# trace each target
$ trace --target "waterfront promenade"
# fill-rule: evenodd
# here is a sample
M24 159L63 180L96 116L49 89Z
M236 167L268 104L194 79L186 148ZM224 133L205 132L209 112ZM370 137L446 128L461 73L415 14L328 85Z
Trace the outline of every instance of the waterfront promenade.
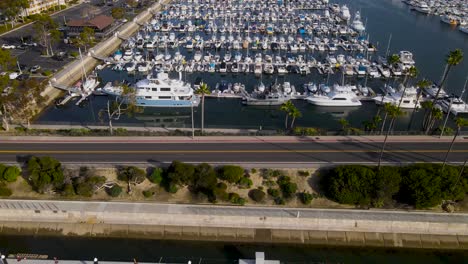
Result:
M2 216L0 227L1 232L7 233L62 235L123 237L212 240L320 244L334 244L411 247L468 248L468 215L464 214L368 210L305 209L274 207L248 207L143 203L109 202L26 200L0 200L0 212Z

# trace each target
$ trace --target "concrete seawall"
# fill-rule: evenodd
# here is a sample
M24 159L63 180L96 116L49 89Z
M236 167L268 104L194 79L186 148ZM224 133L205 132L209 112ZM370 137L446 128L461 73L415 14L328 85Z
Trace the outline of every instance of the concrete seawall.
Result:
M209 206L142 203L37 201L0 200L0 233L9 234L56 235L164 239L253 242L360 246L427 248L468 249L468 215L413 212L309 209Z
M83 61L78 59L68 64L51 78L51 81L67 86L71 86L81 78L83 69L84 68L87 73L92 70L101 62L92 56L94 55L97 57L107 57L117 49L122 44L123 40L128 38L138 31L140 27L152 18L152 13L161 9L161 3L156 3L139 14L132 20L121 26L115 34L105 40L102 41L89 50L87 54L83 54ZM47 104L53 101L62 92L49 84L41 94L48 97ZM171 1L170 0L162 1L162 5Z

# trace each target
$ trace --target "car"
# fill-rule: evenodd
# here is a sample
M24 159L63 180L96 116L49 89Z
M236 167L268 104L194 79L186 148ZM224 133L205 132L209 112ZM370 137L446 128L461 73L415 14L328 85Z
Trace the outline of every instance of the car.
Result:
M15 46L10 44L4 44L0 47L3 49L15 49Z
M17 72L12 72L10 73L9 74L9 79L12 80L17 79L20 74Z
M33 42L27 42L23 43L25 46L34 47L38 46L37 45L37 43Z
M35 65L31 67L30 71L31 73L35 73L39 71L41 68L41 66L39 65Z
M15 79L21 81L29 79L30 75L28 74L22 73L24 74L21 74Z

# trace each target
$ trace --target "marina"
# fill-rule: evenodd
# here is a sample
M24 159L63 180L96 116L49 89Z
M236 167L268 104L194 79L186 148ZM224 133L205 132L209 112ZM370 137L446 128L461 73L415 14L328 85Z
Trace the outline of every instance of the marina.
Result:
M342 3L328 3L324 1L299 1L293 2L269 1L261 4L256 1L228 2L221 8L215 8L219 3L208 1L173 1L160 12L154 13L153 19L142 27L138 33L131 37L109 58L95 58L104 62L94 72L101 84L94 94L115 96L120 82L124 81L139 93L137 105L145 107L143 115L166 115L172 111L168 108L198 106L200 99L195 93L199 83L207 83L211 92L206 98L217 98L215 102L206 101L207 105L218 105L223 108L238 111L228 105L259 106L269 106L271 111L276 112L274 108L292 99L299 108L317 106L334 115L338 112L349 113L337 115L343 117L359 108L371 109L370 104L380 105L386 102L396 102L402 108L410 110L419 107L422 101L434 99L429 95L417 97L422 93L407 74L412 65L418 67L419 57L407 48L394 51L391 38L381 42L372 40L375 33L368 32L369 24L361 9L351 8ZM463 86L457 88L449 87L445 89L446 98L435 101L446 112L450 112L453 116L466 113L466 93L462 92ZM165 95L159 91L138 92L144 83L152 83L162 71L170 83L185 83L189 86L185 92L179 95ZM76 104L92 105L79 108L94 107L105 99L95 97L90 102L69 100ZM387 57L394 53L401 59L396 63L389 63ZM460 111L449 109L445 102L450 102L449 96L458 98L451 104ZM158 99L156 104L141 103L142 99ZM57 111L66 111L70 107L61 105ZM207 107L208 120L212 107ZM38 122L54 120L40 118ZM151 121L153 117L141 117ZM224 99L234 100L228 104ZM178 85L166 88L177 89ZM387 86L393 87L390 94ZM451 89L460 89L454 94ZM154 111L148 108L162 108ZM67 120L73 122L83 122L78 120ZM302 99L306 104L297 103ZM438 78L432 78L436 84ZM121 120L126 123L131 120Z

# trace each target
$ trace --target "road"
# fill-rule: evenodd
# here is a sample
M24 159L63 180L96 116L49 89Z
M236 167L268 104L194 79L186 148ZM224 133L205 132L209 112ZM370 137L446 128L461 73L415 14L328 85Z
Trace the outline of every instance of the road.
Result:
M382 144L381 140L297 140L293 138L286 140L276 140L272 138L263 139L254 137L245 139L232 137L218 140L205 139L192 141L166 138L148 139L144 140L136 138L106 140L97 138L93 140L86 139L68 140L59 139L31 140L20 139L16 140L0 140L0 161L7 162L20 161L31 155L50 155L64 162L77 163L148 163L153 164L168 163L174 160L197 163L199 162L249 164L299 164L297 165L332 163L377 163ZM450 144L449 138L445 140L395 141L388 142L382 162L389 163L438 162L443 161ZM448 158L449 162L456 163L463 163L468 157L468 140L461 138L456 143Z

